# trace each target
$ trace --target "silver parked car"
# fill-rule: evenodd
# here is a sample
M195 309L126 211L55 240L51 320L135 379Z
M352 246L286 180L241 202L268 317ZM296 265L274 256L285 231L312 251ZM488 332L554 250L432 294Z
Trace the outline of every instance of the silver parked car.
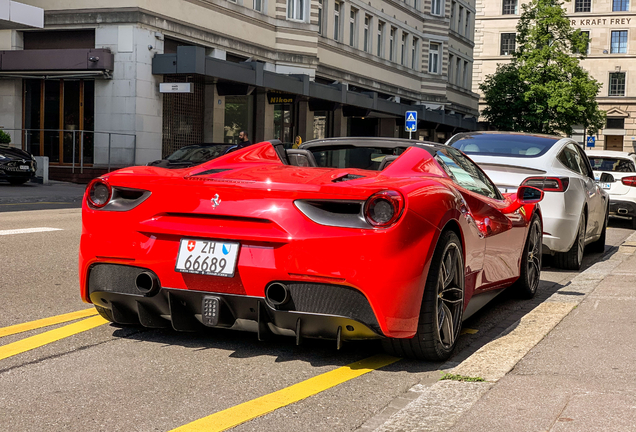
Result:
M592 167L582 148L572 139L552 136L506 132L475 132L457 134L446 143L464 152L478 164L503 192L513 192L522 184L543 189L545 193L541 206L543 217L543 253L554 255L556 266L566 269L577 270L581 267L585 246L590 244L593 251L600 252L604 250L609 207L609 196L595 181Z

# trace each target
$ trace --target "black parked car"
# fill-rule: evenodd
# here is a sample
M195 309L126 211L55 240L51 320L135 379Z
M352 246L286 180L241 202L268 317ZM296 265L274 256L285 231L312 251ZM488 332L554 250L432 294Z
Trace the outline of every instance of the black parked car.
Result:
M25 183L35 175L37 164L33 156L27 152L15 147L11 147L6 145L0 144L0 180L5 180L12 184L17 185Z
M180 148L170 155L165 159L152 161L147 164L149 166L154 166L172 169L191 167L226 154L236 148L235 144L203 143L201 144L191 145Z

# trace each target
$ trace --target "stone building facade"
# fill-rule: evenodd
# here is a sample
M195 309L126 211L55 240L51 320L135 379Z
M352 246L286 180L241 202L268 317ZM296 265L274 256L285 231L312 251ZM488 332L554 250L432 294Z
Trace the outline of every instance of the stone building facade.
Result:
M607 111L607 124L595 138L595 149L630 151L636 151L636 74L630 71L636 70L636 5L626 0L574 0L563 4L573 27L589 33L590 41L587 58L580 63L603 86L597 99L600 109ZM511 51L515 45L516 26L521 12L521 0L502 0L492 1L478 0L476 4L477 14L475 26L475 62L473 78L473 91L479 93L479 84L483 82L486 76L494 73L498 64L509 60ZM584 136L580 127L574 137L583 145ZM480 111L484 101L480 101Z

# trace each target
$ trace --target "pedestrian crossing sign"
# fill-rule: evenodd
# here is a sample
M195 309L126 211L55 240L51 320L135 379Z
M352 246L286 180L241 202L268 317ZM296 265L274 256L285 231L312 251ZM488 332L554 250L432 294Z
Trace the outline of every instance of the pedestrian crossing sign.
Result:
M410 132L415 132L417 129L417 111L407 111L405 115L405 131Z

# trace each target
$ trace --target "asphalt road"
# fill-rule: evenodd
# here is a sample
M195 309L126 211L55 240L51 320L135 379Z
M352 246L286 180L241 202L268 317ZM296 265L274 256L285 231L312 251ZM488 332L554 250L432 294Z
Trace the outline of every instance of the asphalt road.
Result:
M0 231L37 228L57 228L53 231L0 235L0 254L2 261L0 280L0 429L15 431L168 431L205 417L381 353L379 342L347 343L337 352L335 342L307 340L297 348L293 338L276 337L268 342L258 342L255 334L212 329L199 333L178 333L173 331L118 327L105 323L52 342L47 332L63 331L78 320L4 336L1 331L10 326L90 308L78 298L77 253L81 228L80 209L59 209L6 212L0 214ZM364 426L415 385L429 386L440 378L440 364L400 360L235 427L240 431L262 430L275 431L303 430L324 431L352 431ZM537 297L530 301L516 300L505 292L463 325L469 332L461 337L457 353L450 361L459 363L572 279L578 273L553 270L545 263ZM615 252L617 245L633 232L626 221L611 219L605 254L587 255L583 264L587 267ZM34 341L39 334L43 339L41 346L3 359L1 350ZM231 411L236 416L243 415L248 408Z

